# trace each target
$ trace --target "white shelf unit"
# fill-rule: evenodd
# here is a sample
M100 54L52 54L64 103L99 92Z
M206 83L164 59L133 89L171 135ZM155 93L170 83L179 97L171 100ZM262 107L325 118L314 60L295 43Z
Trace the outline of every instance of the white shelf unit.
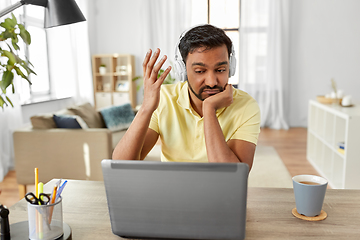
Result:
M329 184L332 188L347 189L360 189L360 104L356 104L352 107L343 107L337 104L323 104L313 100L309 101L307 148L307 159L319 173L328 180ZM345 142L345 150L343 154L338 151L338 142Z

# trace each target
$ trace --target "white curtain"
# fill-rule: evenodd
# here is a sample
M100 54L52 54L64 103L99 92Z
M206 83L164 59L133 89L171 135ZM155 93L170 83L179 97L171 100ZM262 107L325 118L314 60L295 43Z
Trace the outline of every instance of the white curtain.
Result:
M11 88L12 87L8 87L7 95L11 100L14 106L14 107L9 106L5 107L3 111L0 107L0 182L5 177L8 171L14 167L14 162L13 139L13 131L18 128L22 126L22 115L19 95L16 93L12 95ZM15 2L8 0L0 0L0 9L4 9ZM0 19L1 23L6 18L12 15L8 14ZM1 46L5 48L3 49L7 49L3 43ZM2 74L0 72L0 78L2 78ZM25 80L19 79L21 82ZM0 31L4 30L1 27ZM15 79L15 83L18 79Z
M168 58L167 65L163 67L165 69L169 64L173 66L175 54L175 46L182 32L189 28L191 23L191 0L172 1L164 0L154 0L152 1L143 1L141 11L142 20L141 20L143 28L142 45L144 57L149 48L153 49L160 48L162 55L166 54ZM171 72L172 78L175 75Z
M70 25L71 44L74 61L76 64L75 72L77 80L76 82L75 101L79 103L85 102L89 102L94 106L94 101L93 88L91 60L89 41L88 26L88 21L82 22ZM86 19L88 19L88 0L76 0L78 5Z
M288 36L289 32L288 27L288 18L289 7L288 0L243 0L241 1L240 58L240 77L239 88L244 90L256 99L259 104L261 112L261 127L268 127L276 129L289 129L284 111L285 99L284 99L287 87L288 77L288 63L289 59L288 52Z
M14 153L13 138L13 134L14 130L22 126L23 122L22 121L22 115L20 103L19 104L20 99L18 94L8 94L9 97L13 103L14 107L9 106L4 108L4 110L0 109L0 180L1 182L9 170L14 168Z
M91 59L88 35L88 21L78 23L47 29L47 33L49 54L49 58L51 81L51 91L58 97L70 96L74 98L75 102L79 103L87 101L94 104L91 64ZM84 15L87 20L88 18L88 1L84 0L76 0L77 4Z

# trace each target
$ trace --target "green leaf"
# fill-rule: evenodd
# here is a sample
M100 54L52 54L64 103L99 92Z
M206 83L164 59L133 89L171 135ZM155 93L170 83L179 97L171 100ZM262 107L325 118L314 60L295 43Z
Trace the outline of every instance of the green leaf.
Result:
M12 82L11 86L12 84L12 92L14 95L15 91L15 86Z
M3 92L6 93L6 88L11 84L12 84L13 79L14 75L11 71L5 71L3 74L2 79L0 83L0 86Z
M16 63L16 59L13 53L10 52L6 50L3 50L2 56L4 56L8 58L9 59L9 63L10 65L14 65Z
M31 74L31 73L35 75L37 75L28 65L25 61L20 61L20 66L24 69L26 70L28 76L29 75Z
M14 29L17 24L16 20L14 21L13 19L7 18L4 22L7 27L8 30L10 30Z
M137 76L133 78L132 81L135 81L143 77L139 76Z
M9 105L6 103L2 97L1 95L0 97L0 105L4 110L4 103L7 107Z
M15 50L19 50L21 48L17 45L18 41L18 38L16 37L17 38L13 38L12 41L12 46L13 46Z
M12 17L12 21L16 24L15 25L17 24L17 20L14 14L12 13L11 12Z
M1 22L0 25L2 27L6 29L6 30L10 30L11 29L11 25L9 21L3 21L5 22Z
M3 33L3 38L5 39L12 38L12 34L13 35L11 32L7 31L6 31L4 32Z
M31 37L29 32L25 29L24 25L20 24L18 24L18 26L20 30L20 36L27 45L30 45L31 43Z
M22 77L23 78L28 80L27 76L23 73L19 67L15 66L14 68L17 74L18 75Z
M6 97L7 100L11 105L13 108L14 106L13 104L7 95Z

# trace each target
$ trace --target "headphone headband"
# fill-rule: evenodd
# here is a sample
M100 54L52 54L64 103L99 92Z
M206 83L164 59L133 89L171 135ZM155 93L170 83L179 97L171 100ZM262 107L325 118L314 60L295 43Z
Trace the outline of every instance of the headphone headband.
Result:
M179 49L180 42L187 32L196 27L200 26L204 26L204 24L199 24L201 25L196 25L186 30L181 34L179 39L176 45L175 46L175 61L174 66L175 76L176 80L182 81L186 81L187 79L187 75L185 62L184 62ZM234 46L232 43L231 52L229 58L229 77L234 76L236 68L236 62Z

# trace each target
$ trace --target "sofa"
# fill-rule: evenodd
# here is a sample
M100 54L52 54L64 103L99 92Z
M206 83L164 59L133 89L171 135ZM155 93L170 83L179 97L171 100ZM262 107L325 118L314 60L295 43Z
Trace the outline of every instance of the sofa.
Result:
M100 163L102 159L111 159L113 150L124 134L134 117L134 112L129 104L111 107L97 111L90 103L73 106L53 113L48 113L37 115L31 117L31 125L17 130L13 132L15 165L16 177L19 188L20 199L27 193L26 185L30 185L35 183L34 170L37 166L39 173L39 182L45 183L54 178L86 180L103 180L102 171ZM120 119L117 123L114 119ZM70 125L74 123L77 126Z

